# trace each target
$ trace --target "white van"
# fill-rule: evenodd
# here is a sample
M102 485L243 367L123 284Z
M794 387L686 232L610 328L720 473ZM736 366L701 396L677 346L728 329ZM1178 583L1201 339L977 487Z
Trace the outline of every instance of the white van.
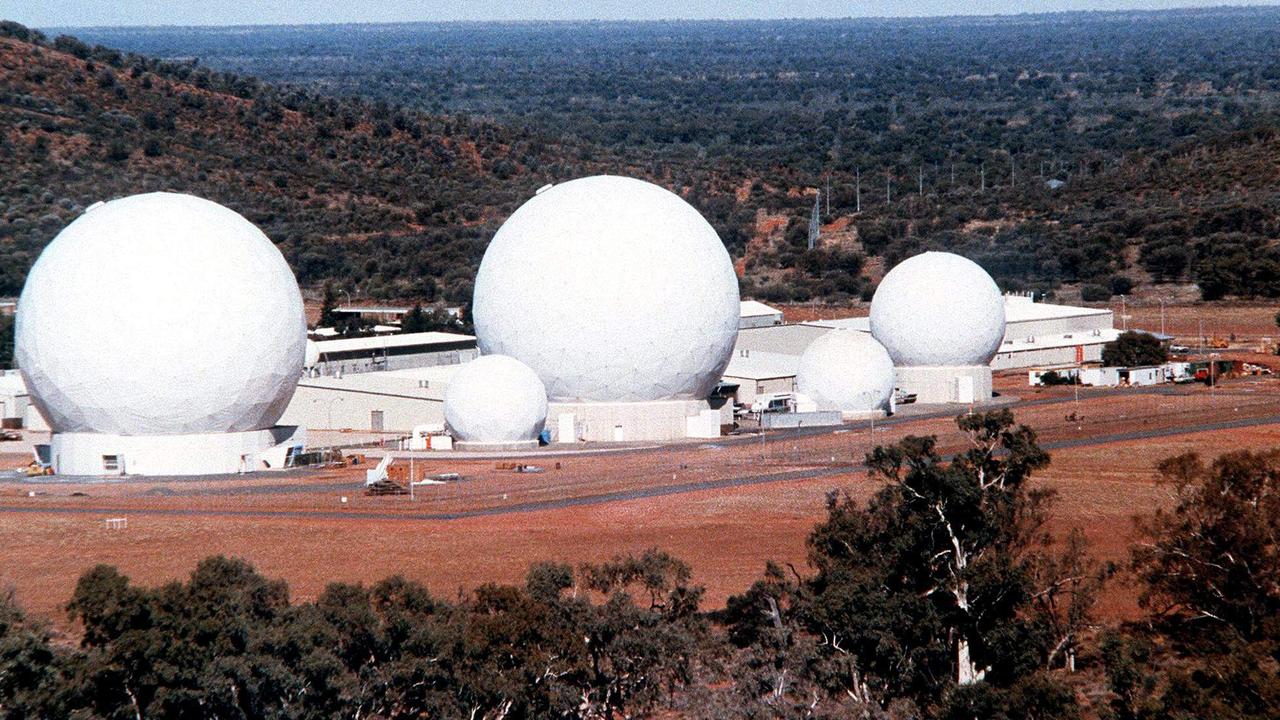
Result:
M792 408L795 402L795 398L794 393L768 393L757 396L750 407L750 411L756 413L764 413L787 412Z

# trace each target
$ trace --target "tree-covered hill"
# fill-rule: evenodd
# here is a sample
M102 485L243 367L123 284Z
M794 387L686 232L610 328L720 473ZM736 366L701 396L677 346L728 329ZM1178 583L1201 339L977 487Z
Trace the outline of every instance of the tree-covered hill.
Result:
M0 29L0 157L4 157L0 207L0 295L15 294L42 246L92 202L135 193L160 190L189 192L223 203L257 223L282 249L304 285L338 277L346 287L373 294L468 301L472 274L493 227L547 179L604 170L628 171L612 159L536 134L463 118L436 117L376 102L326 97L299 90L273 88L251 79L218 73L193 64L164 62L84 44L67 36L51 41L14 23Z
M86 204L107 197L160 188L203 194L241 211L280 244L305 286L331 281L350 294L464 302L485 243L508 213L542 184L597 172L619 172L650 179L681 193L713 223L738 264L745 295L776 301L868 299L882 269L921 249L949 249L979 260L1005 288L1050 290L1073 283L1092 301L1154 282L1199 283L1205 297L1280 295L1280 201L1275 190L1280 98L1280 10L1265 8L1139 13L1082 13L978 19L724 23L433 24L283 28L132 28L83 30L85 37L148 54L125 54L64 36L51 40L9 23L0 50L0 147L11 157L0 192L0 240L10 261L0 271L0 294L14 294L38 249ZM816 191L824 191L819 248L806 249Z

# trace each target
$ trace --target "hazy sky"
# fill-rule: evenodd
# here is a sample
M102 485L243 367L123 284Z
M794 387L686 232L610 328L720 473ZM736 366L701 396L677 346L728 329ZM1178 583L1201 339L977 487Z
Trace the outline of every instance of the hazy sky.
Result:
M0 17L36 27L127 25L214 25L379 22L426 20L524 20L714 18L756 18L994 14L1072 10L1161 9L1194 6L1280 4L1280 0L1219 2L1199 0L727 0L691 2L592 0L290 0L0 0Z

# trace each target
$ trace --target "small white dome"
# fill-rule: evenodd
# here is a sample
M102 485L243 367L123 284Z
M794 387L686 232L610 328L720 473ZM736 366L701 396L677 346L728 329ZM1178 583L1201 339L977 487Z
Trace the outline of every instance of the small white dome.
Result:
M445 390L444 403L445 420L455 437L461 441L493 444L535 440L544 427L548 406L545 388L540 378L526 365L511 357L499 355L484 355L463 366L450 380Z
M528 365L542 378L551 400L574 402L616 402L706 398L720 378L731 357L739 321L738 283L730 258L716 232L694 208L673 193L646 181L614 176L595 176L555 185L528 200L499 229L485 253L475 281L473 316L481 353L511 355Z
M64 229L44 250L29 274L17 307L15 356L34 401L55 432L92 432L134 436L235 432L265 429L275 425L292 397L303 366L306 332L302 300L296 279L279 251L257 227L235 212L216 203L188 195L151 192L96 205Z
M836 329L814 340L805 351L800 360L796 381L798 392L810 396L822 411L836 409L846 412L866 412L887 409L894 387L894 364L885 348L868 333L854 330Z
M873 297L870 315L870 326L873 336L885 347L897 366L971 366L988 364L999 349L1005 333L1004 300L994 280L977 264L958 255L942 252L925 252L903 261L886 274Z

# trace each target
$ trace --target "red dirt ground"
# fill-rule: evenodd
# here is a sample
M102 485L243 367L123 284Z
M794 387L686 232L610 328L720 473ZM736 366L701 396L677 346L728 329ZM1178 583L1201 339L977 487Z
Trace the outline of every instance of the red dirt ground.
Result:
M658 545L689 561L707 592L706 607L720 607L729 595L747 589L769 558L804 566L806 533L824 514L824 495L834 488L867 498L878 485L854 464L874 444L890 442L908 434L938 434L941 452L959 451L964 445L950 417L903 418L896 424L859 424L813 436L736 440L606 454L547 457L542 475L496 470L493 460L422 460L429 472L460 471L464 482L423 488L415 499L361 495L362 468L214 480L96 483L85 485L4 483L0 490L0 586L14 586L23 605L66 629L62 610L79 574L95 563L111 563L141 583L154 584L186 576L201 557L221 552L246 558L267 575L287 579L296 598L312 598L330 581L370 582L397 573L426 583L434 592L449 595L485 582L520 582L529 564L538 560L589 561ZM1189 449L1209 455L1229 449L1280 445L1280 424L1260 424L1232 429L1203 429L1206 424L1237 421L1276 422L1280 381L1267 378L1234 379L1213 390L1201 386L1165 387L1155 392L1087 391L1077 405L1069 387L1032 391L1020 373L998 379L997 388L1023 398L1014 408L1019 421L1035 427L1055 459L1037 480L1060 492L1052 528L1083 527L1099 557L1123 561L1130 541L1131 517L1158 507L1167 495L1155 482L1153 466L1162 458ZM621 499L595 498L603 493L660 492L691 482L725 480L796 470L823 471L823 476ZM1116 584L1105 599L1104 612L1113 618L1133 615L1132 591ZM552 503L566 499L586 503L509 512L518 503ZM423 515L479 510L495 513L447 520ZM108 531L103 519L127 516L128 529ZM1151 433L1150 439L1115 437L1136 431Z

